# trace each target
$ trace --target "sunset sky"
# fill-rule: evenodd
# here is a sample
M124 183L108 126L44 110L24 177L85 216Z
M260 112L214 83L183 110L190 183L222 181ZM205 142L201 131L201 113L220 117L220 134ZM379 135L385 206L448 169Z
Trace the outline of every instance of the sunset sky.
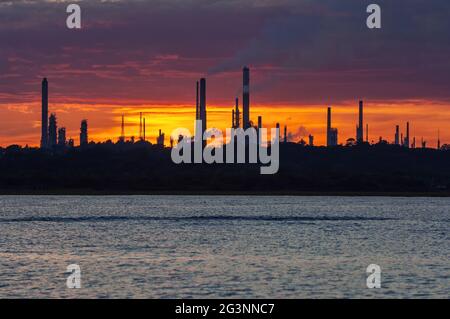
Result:
M207 78L208 127L226 128L231 126L231 111L236 94L241 98L242 66L247 65L251 67L251 120L262 114L264 127L273 127L277 121L286 126L293 142L312 133L317 144L325 143L326 106L333 106L333 126L339 128L339 143L355 135L358 99L365 100L365 120L369 125L370 140L376 141L381 136L389 141L393 141L396 123L404 132L406 120L411 122L411 134L427 140L430 147L435 147L439 128L442 143L450 143L450 2L446 0L406 0L384 1L344 0L92 0L86 1L17 0L0 2L0 145L20 144L38 146L40 138L40 94L42 77L49 79L49 111L57 114L58 126L65 126L69 136L78 144L80 120L87 118L89 125L89 139L95 141L116 140L120 134L120 116L126 114L126 136L139 135L139 112L145 112L148 138L153 142L159 128L168 135L177 127L193 128L195 113L195 81L202 76ZM77 2L82 8L82 30L69 30L66 26L66 5ZM372 31L366 27L366 6L376 2L382 7L382 29Z

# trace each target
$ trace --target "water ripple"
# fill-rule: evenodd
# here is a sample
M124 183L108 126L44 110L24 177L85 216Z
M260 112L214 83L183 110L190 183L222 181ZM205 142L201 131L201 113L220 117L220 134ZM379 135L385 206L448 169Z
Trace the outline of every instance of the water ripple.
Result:
M283 222L323 221L383 221L394 220L394 218L376 217L346 216L317 216L313 217L303 216L236 216L219 215L215 216L77 216L70 217L48 216L39 216L16 218L6 218L0 219L0 223L40 222L54 222L58 223L75 222L104 222L127 221L171 221L175 222L192 221L260 221Z

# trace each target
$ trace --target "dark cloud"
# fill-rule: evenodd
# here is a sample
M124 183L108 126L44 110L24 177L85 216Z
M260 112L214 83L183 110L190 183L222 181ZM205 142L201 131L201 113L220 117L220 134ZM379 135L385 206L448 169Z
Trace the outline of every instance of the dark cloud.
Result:
M84 28L80 31L68 30L65 26L67 2L55 1L4 1L0 3L0 90L4 96L15 95L17 100L32 99L38 94L39 78L49 76L57 98L119 100L184 100L192 98L192 81L205 74L213 78L208 97L219 102L232 99L240 82L239 70L244 65L252 66L252 88L257 91L256 102L334 102L362 97L376 99L449 99L450 71L450 20L450 2L446 0L421 1L417 0L375 1L382 7L382 30L370 30L365 26L366 6L374 1L356 0L335 1L289 0L239 0L215 0L103 1L97 0L81 1Z

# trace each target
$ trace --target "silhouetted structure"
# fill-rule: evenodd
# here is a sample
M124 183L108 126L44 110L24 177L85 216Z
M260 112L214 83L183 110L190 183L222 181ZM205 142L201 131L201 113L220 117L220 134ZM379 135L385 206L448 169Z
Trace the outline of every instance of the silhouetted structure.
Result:
M364 129L363 122L363 100L359 101L359 123L357 126L357 133L356 140L359 144L363 143L363 135L364 137L363 130Z
M234 128L235 128L235 111L236 110L232 109L232 120L231 124L232 123L231 127Z
M328 147L337 146L338 144L338 131L337 129L332 127L332 122L331 107L328 107L327 112L327 145Z
M67 145L66 136L65 128L57 129L57 120L55 114L51 114L50 118L47 117L48 113L48 82L45 77L42 81L42 113L41 136L41 148L53 148L57 145ZM238 97L235 101L235 107L232 111L232 127L237 128L242 127L246 129L253 126L255 128L262 128L262 117L258 115L258 122L256 127L250 119L250 70L247 66L242 69L243 75L243 111L242 120ZM196 82L196 119L202 121L202 136L207 128L206 83L206 79L203 78ZM346 143L349 145L364 144L364 108L363 101L359 100L359 110L358 123L356 127L356 140L348 138L347 142L355 141L357 143ZM401 145L406 148L416 148L416 139L414 135L412 144L410 138L410 123L406 122L406 134L400 134L400 128L396 124L395 141L395 145ZM331 107L328 107L327 117L326 146L338 146L338 129L332 127L332 120ZM80 145L88 145L87 126L87 121L83 119L80 130ZM146 132L145 119L140 111L139 132L139 141L145 141L146 137ZM125 142L125 124L124 115L122 115L121 132L119 141ZM156 141L159 146L164 145L164 133L160 131ZM440 132L438 129L437 149L448 149L448 143L441 147ZM366 133L365 140L369 145L369 125L366 123ZM284 129L284 142L288 143L288 136L287 127L285 124ZM309 145L314 146L314 137L309 134ZM280 135L277 137L281 140L282 136L279 122L276 126ZM378 144L389 144L380 137ZM426 141L422 140L422 147L426 146ZM134 137L130 137L130 141L134 144ZM302 140L299 144L306 145L306 142ZM58 147L55 151L59 151Z
M395 145L400 145L400 138L399 125L396 125L395 139L394 142Z
M199 101L199 83L197 80L196 85L196 120L200 120L200 116Z
M81 121L80 134L80 146L86 146L88 143L88 125L87 120L83 120Z
M206 95L206 79L201 77L200 82L200 92L199 109L200 119L202 122L202 137L207 128L207 124Z
M239 128L240 126L240 115L239 104L239 100L236 96L235 103L235 117L234 128Z
M237 128L242 127L246 129L253 126L254 127L262 128L262 119L258 116L258 123L256 127L250 119L250 69L246 66L242 68L243 76L243 110L242 120L239 108L239 101L237 97L235 103L235 107L232 111L232 127ZM42 81L42 109L41 142L40 144L43 149L57 145L59 141L57 132L56 117L54 114L48 119L48 82L46 77ZM203 78L196 82L196 119L202 121L202 135L206 131L207 127L206 84L206 79ZM395 139L394 144L403 146L407 148L416 148L415 137L413 143L411 143L410 136L410 123L406 122L406 134L400 133L400 127L396 125ZM331 118L331 107L328 107L326 138L326 146L334 146L338 145L338 129L332 127ZM356 126L356 144L362 144L364 140L364 103L362 99L359 102L359 110L358 123ZM139 132L139 140L145 141L145 119L140 111ZM121 134L118 141L125 142L125 126L124 115L122 115ZM365 140L368 145L369 142L369 125L366 124ZM438 130L437 148L441 149L440 131ZM285 125L284 130L284 142L288 141L287 127ZM280 131L279 135L280 141L282 136ZM132 136L130 141L135 141ZM49 124L49 120L54 122ZM276 128L280 128L279 123Z
M48 133L48 146L51 148L55 147L57 144L57 122L56 115L52 113L50 116L49 120Z
M336 128L331 128L330 131L330 146L337 146L338 144L338 129Z
M258 116L257 130L256 131L257 135L258 147L262 144L263 140L262 141L262 136L260 134L260 129L262 129L262 116Z
M71 192L75 190L108 192L123 191L131 193L136 191L151 192L184 192L187 188L191 192L266 192L271 193L322 192L412 192L433 193L450 195L450 145L446 144L441 147L440 134L438 129L437 150L428 149L426 141L422 138L420 149L416 149L416 137L410 144L410 125L407 121L405 139L396 125L395 144L406 147L395 147L389 144L380 136L378 144L357 143L353 138L347 140L347 147L338 145L338 130L332 127L331 106L327 109L327 145L334 148L308 147L303 139L297 144L283 142L280 146L280 171L271 177L260 174L260 165L176 165L172 162L169 149L164 147L164 134L160 129L156 145L145 143L129 143L88 143L88 120L81 121L80 136L80 148L75 147L72 139L68 141L69 148L53 147L66 145L66 128L57 129L57 120L54 113L48 119L48 83L45 78L42 82L42 117L41 147L53 149L43 152L38 149L14 145L0 149L0 189L7 191L26 190L42 192L53 191ZM237 98L232 120L233 127L250 127L254 123L250 120L249 107L249 69L244 67L243 75L245 120L240 121L240 112ZM206 79L201 79L197 84L196 118L203 121L202 129L206 131ZM363 105L360 101L357 137L361 140L363 136ZM140 138L146 140L145 118L140 112ZM125 122L122 114L121 141L125 141ZM262 117L258 116L257 128L262 128ZM288 139L287 126L284 126L284 142ZM309 134L309 145L314 146L314 137ZM276 123L278 133L281 140L280 124ZM368 139L368 125L366 125L366 142ZM180 134L179 143L184 138ZM173 148L172 137L170 143Z
M281 136L280 123L276 123L276 128L278 132L278 140L281 141Z
M42 111L41 130L41 148L45 148L44 149L48 147L48 83L47 78L44 78L42 82L42 108L41 113Z
M157 145L162 146L164 146L165 140L165 135L166 134L162 133L161 129L159 129L159 135L157 137Z
M251 126L250 121L250 71L248 67L244 67L243 70L243 102L242 100L243 106L243 128L246 129L250 127Z
M427 143L423 138L422 136L421 141L421 146L424 150L426 147L426 143Z
M327 112L327 128L326 132L327 144L328 147L331 146L331 136L330 132L331 128L331 107L328 107Z
M58 146L62 147L66 146L66 130L63 126L62 128L58 129Z
M232 111L232 125L231 127L235 129L240 127L240 118L239 101L237 97L235 100L235 106L233 110Z
M311 134L308 136L309 140L309 146L313 147L314 145L314 136L311 135Z
M406 127L406 137L405 137L403 146L407 148L411 147L410 146L410 127L409 122L407 122Z

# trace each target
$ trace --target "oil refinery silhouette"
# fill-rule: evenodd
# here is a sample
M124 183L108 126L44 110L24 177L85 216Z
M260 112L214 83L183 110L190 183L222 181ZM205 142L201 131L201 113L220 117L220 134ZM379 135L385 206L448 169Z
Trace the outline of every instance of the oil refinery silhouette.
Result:
M438 134L436 149L428 148L423 138L418 147L415 137L410 137L410 123L406 122L404 134L400 130L400 125L395 126L393 143L380 137L377 143L369 143L369 125L364 123L364 102L359 100L358 117L355 137L348 138L344 144L338 144L338 129L332 126L332 107L326 108L326 146L314 146L314 136L308 135L308 141L289 142L286 124L280 135L280 168L278 173L270 176L260 175L258 165L250 164L227 165L223 164L186 164L177 165L172 162L170 152L176 142L170 136L170 146L165 146L165 135L160 129L155 143L148 142L146 135L146 118L140 113L139 136L137 140L125 137L125 115L122 115L121 134L116 142L109 141L101 143L88 142L88 119L81 119L79 145L75 146L74 139L67 139L65 127L58 128L56 114L52 113L48 116L48 81L45 77L42 82L42 111L40 148L33 148L14 145L0 149L0 193L59 193L63 194L118 193L162 193L211 194L226 193L249 194L361 194L416 195L420 194L450 196L450 145L442 145ZM260 115L255 126L250 116L250 69L244 66L242 88L242 112L237 97L231 112L231 127L235 129L263 128L263 120ZM202 78L196 84L195 120L202 120L202 133L207 130L206 78ZM184 137L179 135L178 142Z

